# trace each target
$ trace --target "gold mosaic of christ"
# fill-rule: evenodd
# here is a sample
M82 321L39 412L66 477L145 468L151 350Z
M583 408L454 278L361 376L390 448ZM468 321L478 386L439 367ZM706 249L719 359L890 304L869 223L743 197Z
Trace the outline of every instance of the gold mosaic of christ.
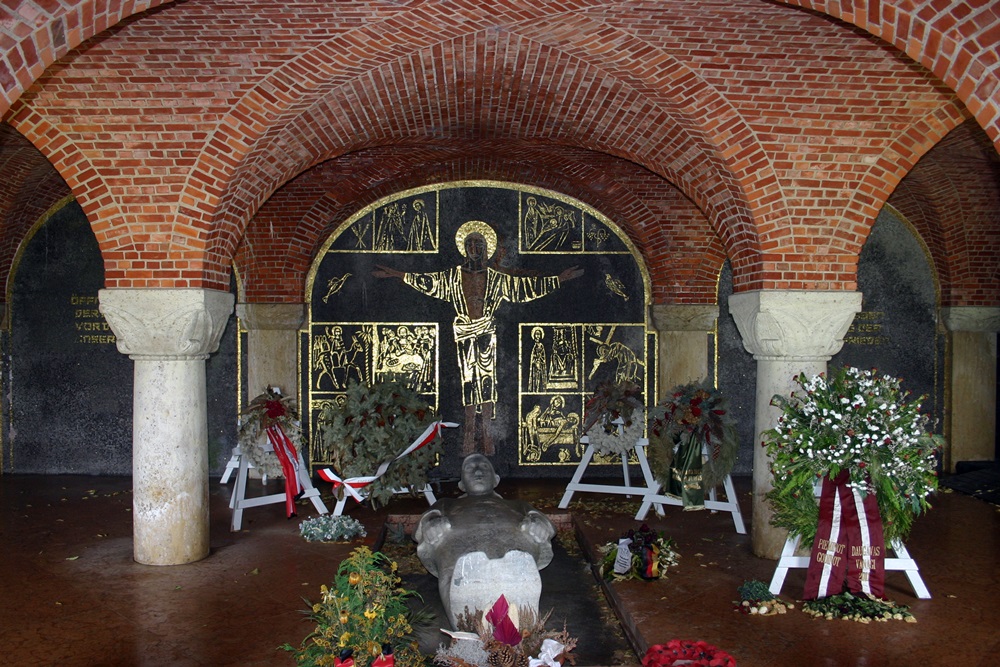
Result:
M562 283L582 275L583 270L572 266L556 276L515 276L487 265L496 252L497 240L495 231L483 221L468 221L456 233L456 242L464 260L462 264L435 272L403 272L380 265L372 274L379 278L396 277L419 293L450 303L454 307L456 315L453 324L465 412L465 429L462 452L464 456L477 450L487 455L495 454L489 423L493 420L496 400L496 357L497 353L496 314L503 303L524 303L543 297L559 288ZM477 413L481 418L482 439L477 439L475 426Z

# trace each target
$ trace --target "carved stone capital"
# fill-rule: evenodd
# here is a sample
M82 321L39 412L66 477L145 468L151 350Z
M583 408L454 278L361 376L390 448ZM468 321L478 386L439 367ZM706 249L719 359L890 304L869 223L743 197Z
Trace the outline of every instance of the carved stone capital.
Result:
M236 307L236 313L247 330L298 330L305 320L305 304L299 303L239 303Z
M742 338L744 346L758 360L828 360L842 348L844 336L848 330L855 314L862 310L862 294L858 292L829 292L786 290L761 290L733 294L729 298L728 304Z
M997 332L1000 328L1000 307L985 307L966 306L962 307L950 307L940 309L946 327L949 331L986 332Z
M99 308L116 336L118 350L134 359L188 360L205 359L218 349L221 337L233 308L235 298L231 293L204 289L101 289L99 293Z
M715 305L665 304L656 304L651 307L651 314L654 325L659 332L676 331L688 331L707 332L713 330L719 315L719 308Z

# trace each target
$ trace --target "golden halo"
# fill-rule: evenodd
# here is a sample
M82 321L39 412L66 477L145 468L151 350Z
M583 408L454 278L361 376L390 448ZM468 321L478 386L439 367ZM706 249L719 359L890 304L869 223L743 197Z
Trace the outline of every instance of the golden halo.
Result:
M483 236L486 241L487 249L487 253L486 260L492 258L496 250L497 244L497 236L494 230L485 222L474 220L470 220L463 224L457 232L455 238L458 249L462 256L466 257L465 241L470 234L477 233Z

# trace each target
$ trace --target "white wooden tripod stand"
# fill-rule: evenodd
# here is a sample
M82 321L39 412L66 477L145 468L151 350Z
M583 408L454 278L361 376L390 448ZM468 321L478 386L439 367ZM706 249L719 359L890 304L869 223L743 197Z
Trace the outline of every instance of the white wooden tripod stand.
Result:
M904 571L917 597L921 599L930 599L931 595L919 572L919 568L916 562L909 554L902 542L897 539L885 544L887 548L895 552L896 558L884 558L884 571ZM770 592L775 595L779 595L789 569L798 568L808 568L810 556L795 556L799 543L799 536L790 535L785 542L769 587ZM821 493L821 485L817 484L814 487L814 494L817 498Z
M252 466L246 456L234 449L233 457L239 458L235 483L229 505L232 511L231 531L235 532L241 530L243 511L248 508L277 503L284 503L286 499L285 491L252 498L246 498L246 488L249 470ZM309 475L308 468L305 464L301 451L297 451L298 462L296 473L299 487L302 491L301 498L310 499L318 513L326 515L329 511L322 499L320 493L313 485ZM273 451L271 445L265 438L264 451ZM229 472L227 465L227 472L223 477L223 481L228 480Z
M737 534L747 534L731 475L727 474L722 482L726 499L722 501L718 500L715 487L707 490L708 497L704 503L704 507L713 512L723 511L731 514ZM660 493L661 485L653 477L647 465L643 472L646 477L647 493L635 517L636 520L644 520L651 507L655 507L658 515L663 516L663 505L683 506L683 500L679 497ZM703 445L702 455L706 457L707 451Z
M580 492L612 494L631 496L646 496L647 488L631 486L628 463L629 452L621 453L623 478L623 485L583 483L581 480L595 453L595 449L589 441L588 436L582 436L580 442L586 445L583 456L571 480L568 484L558 507L562 509L566 509L575 493ZM647 486L652 477L644 448L648 445L648 439L640 437L630 451L634 451ZM663 514L661 505L658 510L659 514Z
M342 515L350 495L345 492L342 498L337 499L333 513L334 517ZM419 492L423 494L429 505L433 505L436 501L436 497L430 485L426 483ZM360 497L359 503L367 498L367 494L362 490L355 491ZM402 494L409 493L408 489L394 489L393 494Z

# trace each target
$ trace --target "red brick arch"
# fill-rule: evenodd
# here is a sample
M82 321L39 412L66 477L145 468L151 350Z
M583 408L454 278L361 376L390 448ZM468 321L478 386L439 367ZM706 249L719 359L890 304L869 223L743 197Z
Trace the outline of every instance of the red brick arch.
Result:
M66 0L56 3L43 1L17 3L15 13L7 4L3 12L4 33L0 37L0 85L0 115L4 114L19 97L47 68L85 40L100 33L124 19L152 8L170 3L175 0Z
M255 210L272 189L312 165L301 158L308 156L313 163L368 146L405 140L417 135L442 136L461 141L465 131L508 138L544 138L547 142L584 147L623 156L656 171L677 185L706 212L734 257L748 264L756 253L754 227L744 187L753 189L757 198L778 201L765 157L750 132L722 98L676 62L662 69L664 74L632 71L641 69L629 55L620 34L606 37L616 44L613 63L608 49L594 43L577 58L506 31L503 35L458 35L453 41L436 44L433 56L436 67L449 67L452 78L477 76L463 64L483 62L477 40L506 40L499 50L510 54L510 63L497 63L497 71L505 71L520 61L545 62L505 97L484 86L473 89L476 96L489 98L489 114L476 115L455 90L442 93L437 69L414 72L405 67L420 58L422 51L402 51L393 61L384 61L393 46L372 33L326 44L309 59L317 64L344 50L346 42L365 45L363 53L354 53L359 71L373 67L364 77L335 77L323 82L300 82L300 65L292 67L282 87L295 85L299 100L317 99L307 108L262 104L263 90L248 94L225 125L231 134L247 133L213 142L202 162L212 165L240 162L232 174L200 174L193 181L227 183L226 194L219 199L216 221L221 246L234 243L247 212ZM583 110L557 104L589 90L602 90L604 105L592 104ZM550 71L578 70L579 83L561 92L551 87ZM434 97L395 97L393 87L379 83L403 80ZM454 117L441 119L443 126L427 122L427 108L459 110ZM712 128L697 128L688 113L705 113L706 108L714 109ZM659 91L671 85L679 97L667 100ZM303 95L304 85L316 84L314 95ZM214 146L225 147L228 161L224 163ZM615 111L607 118L594 118L609 107ZM729 159L742 173L734 176L725 156ZM273 88L282 77L280 72L267 83ZM233 146L245 147L245 152L232 155ZM780 203L773 206L771 215L780 215ZM272 128L252 135L252 127ZM248 200L244 193L255 193L256 199ZM729 142L722 148L715 141Z
M988 258L995 257L1000 253L1000 172L1000 161L988 139L969 121L946 136L909 172L889 201L915 228L927 245L939 277L942 306L996 306L1000 301L1000 267Z
M830 276L799 275L812 240L802 228L779 230L791 215L773 175L773 150L762 147L743 119L711 85L649 43L637 40L597 15L616 6L585 7L471 8L464 4L432 4L386 10L378 22L342 34L305 53L244 94L238 107L220 126L172 205L160 202L145 207L152 223L138 226L118 213L121 209L75 149L36 119L22 117L34 142L50 154L99 230L110 286L134 285L227 287L228 264L248 219L279 186L318 162L348 151L411 138L413 127L425 128L424 136L460 139L485 131L501 138L527 137L607 151L639 162L676 183L709 217L732 258L738 288L830 285L851 288L851 258L837 259L837 248L852 245L865 234L864 217L888 193L874 184L881 178L898 181L898 165L869 171L834 234L845 235L826 251L836 267ZM997 145L997 15L984 0L938 10L933 2L825 5L789 2L851 23L908 54L953 87ZM45 68L74 46L130 15L165 3L69 3L57 7L23 2L9 23L0 76L8 106ZM395 98L375 96L415 67L424 72L425 90L433 91L456 71L441 66L443 53L482 60L479 42L507 46L511 58L489 71L497 77L460 88L464 96L440 97L463 111L444 125L422 115L427 105L392 106ZM596 104L556 109L554 89L544 87L555 68L591 70L574 90L579 99L609 98L611 112ZM502 97L502 81L528 64L536 68L518 84L551 112L537 115L524 97ZM897 140L902 165L920 151ZM498 118L467 113L485 100L494 104L482 107ZM462 75L482 77L479 68L461 68ZM785 247L788 238L806 241Z
M785 4L807 8L851 23L892 45L931 72L956 93L1000 151L1000 53L997 48L1000 31L1000 16L994 0L976 0L957 3L928 0L845 0L838 2L819 0L781 0Z
M264 297L297 301L304 295L304 277L320 244L348 217L366 205L399 191L434 183L464 180L493 180L544 187L569 195L601 211L624 229L643 256L654 285L654 300L682 302L714 299L717 264L726 256L721 242L697 208L673 187L632 163L602 154L578 149L521 144L478 142L466 145L422 146L404 150L389 147L368 149L312 170L280 190L259 212L248 229L236 258L247 300ZM682 220L668 227L662 220L668 213ZM274 274L286 277L282 282L273 279Z

